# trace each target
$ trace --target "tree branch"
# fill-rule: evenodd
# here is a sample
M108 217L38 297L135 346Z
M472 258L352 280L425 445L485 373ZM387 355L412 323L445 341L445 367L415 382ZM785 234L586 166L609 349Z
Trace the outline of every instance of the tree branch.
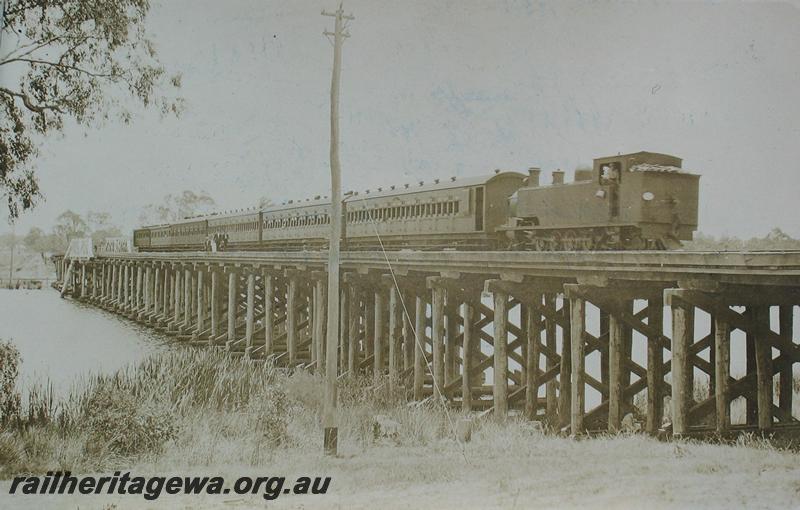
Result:
M27 109L36 113L43 114L48 110L57 112L62 114L66 114L58 105L46 104L37 105L24 93L15 92L4 87L0 87L0 92L12 98L19 98Z
M7 60L0 63L2 65L14 62L23 62L31 64L35 64L46 65L59 68L63 68L73 70L89 76L100 78L111 78L120 76L112 73L97 73L78 67L66 64L36 59L20 58L14 58Z
M0 66L8 62L13 58L18 58L25 57L38 50L62 39L64 36L56 36L48 40L39 40L26 45L20 46L11 51L0 60ZM19 51L25 51L13 57L12 56L13 54Z

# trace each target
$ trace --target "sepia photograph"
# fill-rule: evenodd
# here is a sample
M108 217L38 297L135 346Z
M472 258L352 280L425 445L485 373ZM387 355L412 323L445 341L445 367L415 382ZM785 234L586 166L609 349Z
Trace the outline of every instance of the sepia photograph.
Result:
M0 509L672 509L800 509L800 0L0 0Z

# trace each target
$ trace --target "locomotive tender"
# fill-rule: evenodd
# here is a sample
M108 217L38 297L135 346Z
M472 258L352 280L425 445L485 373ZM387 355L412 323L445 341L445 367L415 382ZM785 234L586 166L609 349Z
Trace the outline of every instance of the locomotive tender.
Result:
M681 171L681 159L663 154L641 152L596 159L592 170L577 170L574 183L563 183L563 172L554 172L554 185L539 186L539 169L531 168L528 175L500 171L484 176L399 186L346 194L343 203L343 250L370 250L382 245L387 249L439 249L486 250L509 249L546 250L661 249L679 247L679 240L690 240L697 225L699 176ZM283 251L288 250L317 250L326 248L330 227L330 199L317 196L312 200L290 202L261 209L191 218L171 224L144 227L134 231L134 247L140 251L177 251L214 249Z

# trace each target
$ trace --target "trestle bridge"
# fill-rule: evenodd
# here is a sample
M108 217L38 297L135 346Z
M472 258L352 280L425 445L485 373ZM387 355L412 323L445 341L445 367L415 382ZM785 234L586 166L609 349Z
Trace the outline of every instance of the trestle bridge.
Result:
M800 301L800 252L521 252L397 251L343 253L338 364L340 376L364 372L405 390L410 399L439 398L468 413L485 413L503 419L512 414L543 421L554 429L578 434L588 431L619 431L628 412L639 418L646 433L681 436L712 433L726 436L745 430L775 433L798 430L798 403L793 401L793 366L800 361L794 326ZM56 260L59 288L76 298L150 326L182 341L222 348L256 360L270 358L278 365L322 370L325 365L326 252L181 252L177 253L121 253ZM742 370L734 377L731 360L741 360Z

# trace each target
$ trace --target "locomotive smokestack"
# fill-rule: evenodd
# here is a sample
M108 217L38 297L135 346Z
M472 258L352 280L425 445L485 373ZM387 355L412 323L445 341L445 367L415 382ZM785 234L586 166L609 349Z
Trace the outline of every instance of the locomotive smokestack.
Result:
M565 172L559 169L552 172L552 183L555 184L563 184L564 182L564 176Z
M528 170L529 177L528 178L528 186L534 187L538 187L540 184L540 177L541 169L537 167L530 167Z

